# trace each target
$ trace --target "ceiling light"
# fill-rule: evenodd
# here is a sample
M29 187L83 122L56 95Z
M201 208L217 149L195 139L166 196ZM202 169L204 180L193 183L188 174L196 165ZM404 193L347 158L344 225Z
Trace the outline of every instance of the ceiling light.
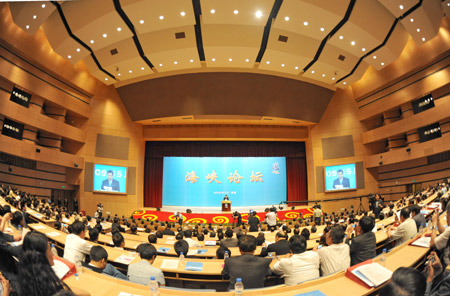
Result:
M420 32L420 28L417 28L417 32Z
M71 59L71 55L68 55L68 59Z
M402 11L404 8L404 6L403 5L399 5L399 7Z
M42 4L41 7L44 8L46 7L46 4Z
M322 77L325 77L327 75L323 74L322 73Z
M410 22L414 22L414 19L412 18L411 17Z
M212 61L215 62L217 60L214 58L212 58Z
M195 61L192 59L190 59L190 62L193 63Z
M333 82L336 78L334 77L332 77Z
M187 14L183 11L181 11L180 14L181 16L185 16Z
M234 13L236 15L240 12L238 10L234 10L233 14Z
M266 64L270 64L270 61L267 61Z
M90 43L93 44L94 42L94 40L90 40Z
M164 64L159 64L160 67L164 66L162 65Z
M129 73L132 73L132 70L129 70Z
M214 8L213 10L212 8L210 11L211 14L214 14L215 12Z
M118 72L118 76L121 76L120 72L119 74Z
M108 81L108 78L105 78L105 81Z
M33 15L33 19L36 19L38 17L35 15Z
M341 39L345 38L341 35L339 37L339 39L343 40Z
M344 85L346 85L346 82L343 82Z
M313 70L310 72L313 74L316 72Z
M308 26L309 23L306 21L302 24L304 24L304 26Z
M164 19L164 16L160 15L162 16L159 16L159 19L162 20Z
M179 63L176 61L174 61L175 66L177 64Z
M351 45L353 46L357 43L355 41L351 41Z
M285 64L281 64L281 67L285 67Z
M250 62L249 61L248 57L247 59L245 59L246 62Z
M26 29L29 29L31 27L28 25L26 25Z
M141 70L144 70L146 68L142 67L141 66Z
M362 48L362 51L365 52L366 50L366 48Z
M258 10L259 11L256 11L255 15L257 18L261 18L262 16L262 12Z
M232 60L232 58L227 59L231 62Z
M79 52L80 52L80 48L77 48L76 51Z
M322 27L321 29L320 27L320 31L324 32L322 31L326 30Z
M144 20L142 18L139 22L140 24L144 24Z
M105 32L102 36L104 37L102 38L106 38L107 36L107 34Z
M122 30L121 27L118 27L117 30L119 32Z
M284 20L287 21L289 21L290 20L289 16L285 16Z
M298 70L300 68L297 66L296 65L295 70Z
M385 65L384 62L381 62L381 66L384 66Z
M378 57L374 55L373 58L374 59L376 59Z
M425 42L426 41L425 37L422 37L422 41Z

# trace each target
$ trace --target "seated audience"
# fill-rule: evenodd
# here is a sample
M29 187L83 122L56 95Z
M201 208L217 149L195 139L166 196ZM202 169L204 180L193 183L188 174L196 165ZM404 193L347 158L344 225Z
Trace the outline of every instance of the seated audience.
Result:
M277 256L278 255L284 255L289 253L290 251L289 244L287 240L288 236L285 232L280 231L276 234L275 239L275 243L270 244L267 248L265 247L262 248L260 256L263 257L267 256L269 252L275 252Z
M420 205L413 205L410 210L411 210L411 216L414 221L415 221L417 229L418 232L419 230L419 229L421 225L425 228L426 222L425 216L421 213Z
M216 254L216 259L224 259L225 253L226 252L228 252L228 254L231 258L231 252L227 247L221 246L218 249L217 247Z
M185 236L185 240L188 244L190 248L196 248L201 247L201 244L199 242L192 239L192 232L191 230L187 230L185 231L184 232Z
M301 232L300 235L304 237L305 237L306 240L309 240L310 238L310 232L308 228L304 228Z
M428 275L426 281L426 291L424 295L429 296L437 296L450 295L450 271L444 271L444 274L438 280L437 276L443 271L443 267L441 262L435 251L431 253L428 258L429 262L426 268ZM450 259L450 254L444 254L448 256L447 258ZM433 260L429 259L433 258Z
M169 225L167 225L163 232L163 235L175 235L174 231L171 230Z
M155 234L150 234L148 237L148 242L152 244L156 244L157 242L157 238Z
M120 220L118 217L115 217L111 226L111 230L112 232L116 229L120 232L125 232L125 229L119 224Z
M18 274L18 284L17 291L19 295L24 295L43 296L52 295L62 290L71 290L76 295L90 295L89 293L76 287L69 288L69 286L60 280L51 267L51 261L53 261L53 257L50 249L50 245L47 239L43 234L30 232L25 236L23 244L23 250L19 257Z
M99 234L99 230L96 228L91 228L89 231L89 241L93 242L97 242L98 240Z
M185 258L189 250L189 246L187 242L185 240L181 239L182 240L177 240L174 245L174 249L177 255L179 256L181 252L182 252Z
M352 266L360 263L372 258L376 257L376 239L375 234L372 230L375 225L375 221L373 217L369 216L363 216L355 228L351 227L354 225L349 225L347 231L347 237L349 238L354 230L356 235L349 244L349 239L346 240L350 247L350 251L351 263Z
M412 268L400 267L393 274L391 279L380 291L379 296L421 296L425 295L426 287L425 277L417 270Z
M228 248L233 247L237 247L238 245L238 240L237 238L233 238L234 233L233 232L231 229L229 229L225 231L225 234L226 238L222 239L220 242L220 246L226 247Z
M132 224L130 227L130 234L137 235L137 226L136 224Z
M197 236L197 240L200 242L204 241L205 239L205 237L203 233L199 233Z
M391 230L393 226L392 225L388 227L387 232L388 237L392 238L396 240L396 246L404 243L411 239L415 235L417 234L417 229L415 221L410 217L410 213L409 209L405 207L401 210L400 215L400 220L401 224L393 231Z
M345 232L341 225L335 225L327 234L327 244L329 245L318 250L316 246L313 250L317 250L318 254L320 258L321 267L321 271L324 276L343 270L347 269L350 265L350 253L349 246L343 242Z
M124 274L119 271L112 265L107 262L108 254L106 250L101 246L93 246L90 251L90 260L89 264L83 263L83 267L84 266L98 273L104 274L121 279L128 280L128 279Z
M246 289L256 288L260 288L264 287L264 283L266 276L271 274L270 265L272 259L253 256L256 248L256 237L248 235L243 235L239 240L238 244L241 256L231 257L225 260L224 269L223 267L222 276L226 279L230 279L229 289L233 289L237 278L241 278L243 284Z
M64 254L64 259L76 264L83 262L85 259L85 255L88 255L92 247L92 245L88 243L85 239L85 225L80 221L76 221L71 225L72 233L67 236L65 241Z
M114 232L112 236L112 240L115 248L123 250L124 249L125 243L123 235L119 232Z
M431 236L430 247L434 247L438 250L442 250L443 249L447 246L450 235L450 227L445 227L443 223L441 222L437 213L436 212L433 214L432 221L432 226L433 228ZM448 203L445 209L446 213L446 218L447 226L450 226L450 203ZM437 231L439 231L439 236L437 236Z
M320 262L318 254L312 251L306 251L307 243L306 239L302 236L297 236L295 235L289 239L289 245L291 256L288 258L281 259L280 261L276 262L273 268L273 272L284 277L285 284L289 286L298 284L305 281L319 278L320 274L319 272Z
M155 278L161 286L165 286L165 280L163 272L160 269L153 266L152 265L157 255L157 251L155 247L150 244L145 243L137 246L137 251L141 257L141 261L136 263L130 264L128 268L128 277L130 281L135 283L147 285L148 286L150 281L150 277L154 276Z

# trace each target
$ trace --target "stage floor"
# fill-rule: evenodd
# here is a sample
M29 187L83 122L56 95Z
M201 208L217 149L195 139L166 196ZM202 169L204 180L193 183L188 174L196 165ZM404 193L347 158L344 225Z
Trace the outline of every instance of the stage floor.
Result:
M183 222L186 223L216 223L220 224L225 223L233 223L232 212L201 213L192 213L190 214L182 212L184 217ZM159 211L145 210L146 209L133 212L133 218L137 219L139 218L153 220L166 221L175 222L179 220L174 217L174 211ZM301 213L304 218L312 216L313 208L303 208L301 209L277 211L277 220L287 220L298 219ZM247 222L249 208L246 208L246 210L241 212L243 222ZM262 221L264 221L266 213L263 211L257 211L257 217ZM238 210L231 208L235 211ZM254 206L253 210L256 210Z

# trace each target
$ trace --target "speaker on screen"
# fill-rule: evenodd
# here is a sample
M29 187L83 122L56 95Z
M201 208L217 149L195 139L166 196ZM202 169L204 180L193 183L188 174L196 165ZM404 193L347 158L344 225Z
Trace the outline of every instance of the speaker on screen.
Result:
M4 118L2 130L2 134L19 140L22 140L24 125L11 120L7 118Z
M14 87L11 93L10 100L14 102L27 108L29 107L29 105L31 98L31 94L28 93L15 87Z
M420 142L424 142L438 138L442 136L439 122L435 123L418 129L419 136L419 140Z

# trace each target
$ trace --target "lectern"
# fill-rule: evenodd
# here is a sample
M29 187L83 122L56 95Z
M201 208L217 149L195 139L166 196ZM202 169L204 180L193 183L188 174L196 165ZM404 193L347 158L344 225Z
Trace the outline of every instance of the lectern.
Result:
M222 203L222 212L230 212L231 210L231 201L227 200L223 200Z

